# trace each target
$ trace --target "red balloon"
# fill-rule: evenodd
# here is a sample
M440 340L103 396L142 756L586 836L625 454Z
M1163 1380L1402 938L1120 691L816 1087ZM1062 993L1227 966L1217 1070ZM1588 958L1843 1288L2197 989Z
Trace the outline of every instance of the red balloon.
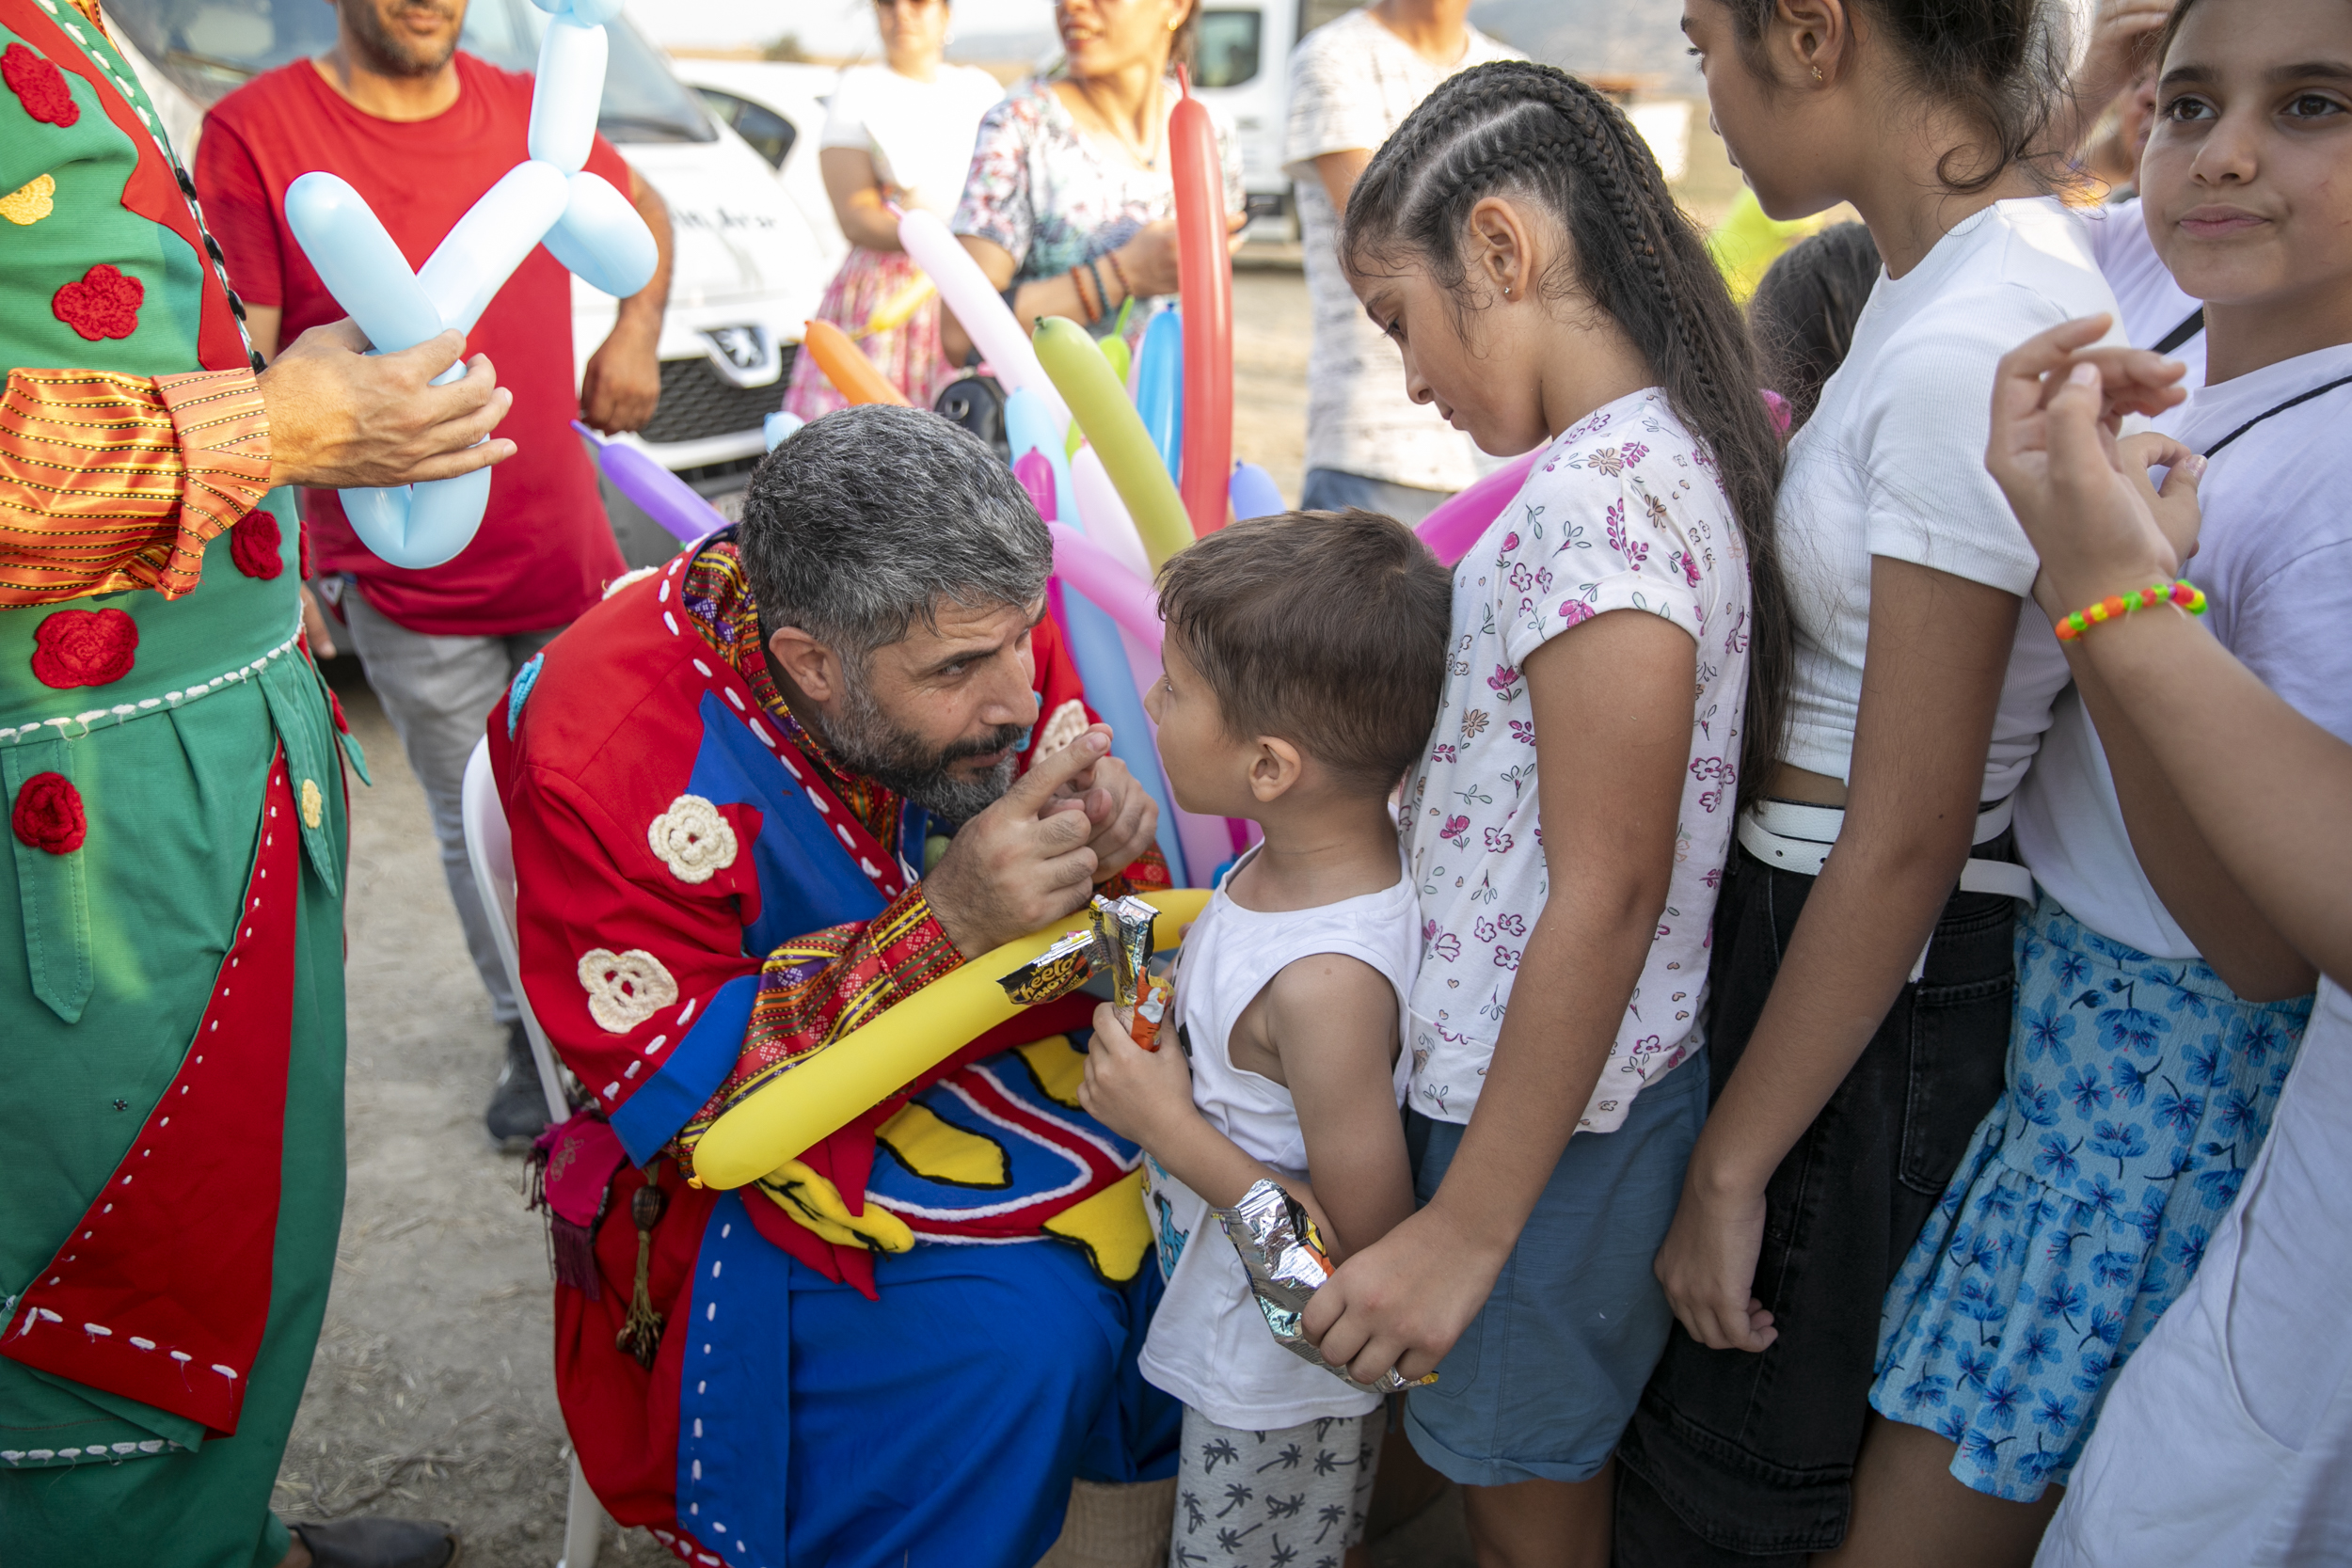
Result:
M1227 518L1232 442L1232 330L1231 255L1228 249L1224 183L1216 135L1207 107L1192 95L1187 71L1178 67L1184 96L1169 119L1169 143L1177 219L1184 342L1184 419L1181 493L1197 538L1223 526Z

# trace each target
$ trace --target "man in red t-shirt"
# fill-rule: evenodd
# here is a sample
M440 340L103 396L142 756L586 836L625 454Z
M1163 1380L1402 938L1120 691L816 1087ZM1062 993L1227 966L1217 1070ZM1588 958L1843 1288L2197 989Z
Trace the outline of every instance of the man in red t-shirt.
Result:
M590 360L575 397L570 277L544 247L534 249L481 316L467 351L488 355L515 403L501 430L520 451L495 470L485 524L455 560L422 572L391 567L358 542L332 490L305 493L318 575L357 580L341 600L358 654L428 795L452 895L498 1022L507 1028L506 1064L486 1117L494 1141L518 1149L545 1127L546 1114L516 1006L468 865L459 810L463 768L491 707L516 671L626 570L572 418L610 433L639 429L652 417L660 388L657 345L670 281L671 230L664 203L599 135L585 166L628 194L659 242L660 264L646 289L621 303L616 325ZM261 353L343 315L283 220L285 190L300 174L324 168L348 181L369 202L412 266L421 266L459 218L501 178L525 160L532 80L456 52L466 0L336 0L340 40L326 55L277 69L229 95L209 113L194 176Z

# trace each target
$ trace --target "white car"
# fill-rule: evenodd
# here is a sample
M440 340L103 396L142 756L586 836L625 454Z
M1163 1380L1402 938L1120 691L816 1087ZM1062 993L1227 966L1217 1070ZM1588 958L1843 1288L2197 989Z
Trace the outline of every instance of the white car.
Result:
M677 80L664 55L618 17L607 24L611 47L598 129L668 204L676 236L672 290L660 343L662 390L653 420L631 440L728 512L765 448L762 420L780 406L793 352L846 248L818 185L815 214L782 185L762 152ZM109 0L106 14L183 160L192 162L205 109L245 81L290 61L323 54L336 42L335 12L318 0ZM548 18L529 0L470 0L460 47L504 69L532 71ZM607 506L631 565L666 559L675 543L607 485ZM618 302L573 278L576 374L609 332ZM811 170L819 112L813 97L786 124L785 144L808 143ZM774 143L776 127L754 125L752 132Z

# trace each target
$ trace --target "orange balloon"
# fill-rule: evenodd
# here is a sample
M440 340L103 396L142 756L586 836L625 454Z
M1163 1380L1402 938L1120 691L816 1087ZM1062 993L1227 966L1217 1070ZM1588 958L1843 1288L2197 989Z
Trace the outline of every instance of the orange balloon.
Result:
M851 405L881 403L908 407L909 401L844 332L830 324L812 320L805 323L803 348L814 356L818 366Z

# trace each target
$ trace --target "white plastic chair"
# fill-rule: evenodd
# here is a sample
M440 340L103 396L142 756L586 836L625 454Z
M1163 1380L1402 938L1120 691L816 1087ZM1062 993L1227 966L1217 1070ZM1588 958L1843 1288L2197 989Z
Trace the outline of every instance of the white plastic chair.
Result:
M566 1120L572 1113L562 1072L524 990L518 963L516 930L516 878L512 856L510 830L497 793L485 738L478 741L469 760L461 788L461 816L471 871L486 911L490 913L493 937L519 1009L552 1124ZM595 1568L609 1516L586 1482L576 1453L571 1460L563 1556L555 1568Z

